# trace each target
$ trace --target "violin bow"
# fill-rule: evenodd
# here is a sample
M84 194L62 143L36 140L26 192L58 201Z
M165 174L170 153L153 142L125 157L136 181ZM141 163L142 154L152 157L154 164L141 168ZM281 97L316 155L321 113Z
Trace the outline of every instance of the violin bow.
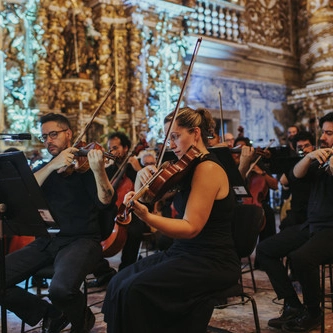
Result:
M249 174L257 163L258 163L262 156L260 156L262 155L258 156L256 160L252 163L249 169L246 173L245 177L248 177ZM275 140L276 139L271 139L269 143L265 148L263 151L264 151L264 152L268 150L268 148L272 145Z
M202 41L202 37L200 37L197 41L193 52L188 71L184 80L182 88L176 106L171 122L164 139L163 145L157 160L156 167L159 168L161 164L166 148L166 144L169 139L170 133L172 128L174 124L179 111L181 101L185 91L188 81L198 52Z
M222 96L221 91L219 91L219 95L220 109L220 113L221 129L221 141L222 143L225 142L224 128L223 123L223 117L222 100Z
M73 146L75 147L82 139L83 137L86 133L91 125L92 125L93 121L102 107L106 101L108 97L109 97L116 87L117 86L113 83L112 85L104 97L102 101L96 109L93 114L91 119L86 125L84 129L80 135L78 136L74 142Z

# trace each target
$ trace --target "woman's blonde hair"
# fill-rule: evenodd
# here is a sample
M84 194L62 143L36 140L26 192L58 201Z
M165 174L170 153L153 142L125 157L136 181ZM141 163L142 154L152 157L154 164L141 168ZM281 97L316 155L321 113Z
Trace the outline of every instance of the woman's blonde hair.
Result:
M193 109L189 107L185 107L180 109L176 118L177 124L181 127L186 128L191 132L195 127L199 127L201 131L201 136L203 141L206 146L208 145L208 137L211 137L215 127L215 122L212 116L209 111L203 108ZM164 124L170 122L174 114L174 111L166 116L164 120Z

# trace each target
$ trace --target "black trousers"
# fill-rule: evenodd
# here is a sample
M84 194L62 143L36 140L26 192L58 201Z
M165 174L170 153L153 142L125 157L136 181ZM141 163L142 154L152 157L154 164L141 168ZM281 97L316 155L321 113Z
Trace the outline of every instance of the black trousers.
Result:
M69 320L79 332L84 322L84 316L86 304L84 296L80 290L81 285L87 275L93 271L96 265L102 258L102 248L99 242L94 240L81 238L76 240L55 237L52 240L40 238L21 249L6 256L6 292L4 301L6 308L13 312L20 318L32 326L36 325L46 314L50 306L46 301L16 285L28 278L42 268L53 263L55 272L49 288L49 297L56 309L66 314Z
M288 257L291 261L293 272L301 284L303 294L304 304L309 307L317 307L320 303L320 280L319 265L333 258L333 248L331 245L333 238L333 228L329 228L310 234L308 226L300 225L294 225L283 230L279 233L259 243L257 247L257 258L262 269L265 270L279 299L283 299L297 296L282 260L283 257Z

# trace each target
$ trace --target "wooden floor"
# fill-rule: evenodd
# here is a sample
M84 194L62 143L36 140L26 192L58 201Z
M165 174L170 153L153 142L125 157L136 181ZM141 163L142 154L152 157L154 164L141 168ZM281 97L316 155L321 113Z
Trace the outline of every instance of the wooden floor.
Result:
M278 316L281 308L280 302L275 299L275 295L265 273L259 270L254 271L258 292L254 293L249 272L243 275L245 291L253 295L256 301L258 309L262 333L273 333L280 331L272 329L267 326L267 321L271 318ZM255 332L255 327L250 304L244 305L238 305L221 310L215 310L211 320L210 325L236 333L250 333ZM101 312L101 308L104 298L105 292L105 288L89 289L88 302L96 318L96 322L94 327L90 333L99 333L106 332L106 327ZM21 330L21 321L12 313L8 311L7 318L7 332L12 333L19 333ZM331 309L325 309L326 316L325 333L333 332L333 314ZM108 259L111 266L117 269L119 264L119 255ZM37 333L41 332L40 324L32 328L26 325L25 330L27 332ZM61 332L70 332L70 326L69 326ZM311 332L320 333L320 328ZM36 292L32 288L30 292ZM330 307L330 303L326 306Z

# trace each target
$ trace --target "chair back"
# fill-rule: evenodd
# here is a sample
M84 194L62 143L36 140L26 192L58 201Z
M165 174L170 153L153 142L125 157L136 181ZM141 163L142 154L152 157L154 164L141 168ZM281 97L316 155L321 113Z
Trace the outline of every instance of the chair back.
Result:
M242 204L235 207L234 213L232 227L233 238L235 243L236 250L240 258L244 258L250 256L254 250L256 246L258 237L263 225L265 222L265 217L263 208L253 204Z

